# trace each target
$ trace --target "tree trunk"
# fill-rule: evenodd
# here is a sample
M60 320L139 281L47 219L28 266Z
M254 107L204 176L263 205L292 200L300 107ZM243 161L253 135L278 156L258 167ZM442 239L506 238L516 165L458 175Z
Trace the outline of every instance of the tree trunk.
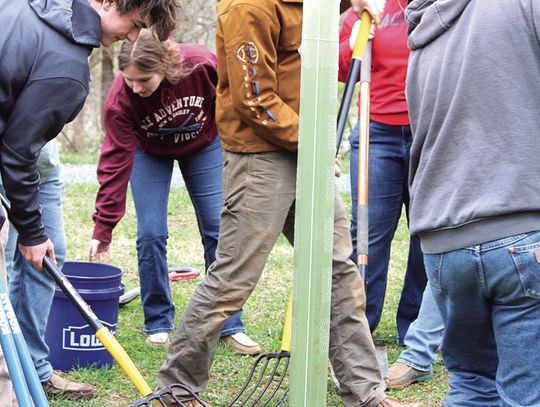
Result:
M103 108L110 88L113 82L115 75L114 76L113 59L113 49L110 47L101 47L101 73L100 82L99 103L98 107L99 115L98 123L95 124L100 134L103 134L104 130L103 117Z

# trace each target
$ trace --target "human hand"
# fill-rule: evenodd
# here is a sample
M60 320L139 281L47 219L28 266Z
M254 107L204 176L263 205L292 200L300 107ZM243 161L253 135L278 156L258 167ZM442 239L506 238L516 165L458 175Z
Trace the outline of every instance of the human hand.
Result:
M363 11L367 11L371 16L376 25L380 25L380 17L385 5L386 0L351 0L351 6L354 12L360 16Z
M106 243L92 238L89 253L89 258L88 256L89 261L94 261L102 263L108 263L111 258L111 250L110 243Z
M359 19L353 25L349 39L349 43L351 51L354 50L354 49L358 35L361 25L361 20ZM369 41L373 39L375 34L375 25L373 24L372 23L368 37Z
M341 172L340 163L341 163L340 159L340 155L338 154L335 159L335 177L340 177L342 173Z
M31 263L33 267L37 270L42 270L43 266L43 258L47 256L56 264L55 252L54 251L54 245L49 238L47 241L38 245L32 246L26 246L19 243L19 250L24 258Z

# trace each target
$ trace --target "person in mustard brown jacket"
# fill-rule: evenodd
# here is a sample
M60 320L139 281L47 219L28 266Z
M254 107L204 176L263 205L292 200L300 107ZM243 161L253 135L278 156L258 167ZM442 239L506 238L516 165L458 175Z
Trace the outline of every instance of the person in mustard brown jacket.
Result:
M225 204L221 215L220 232L216 257L205 278L195 290L169 348L167 359L161 368L158 379L159 388L180 382L199 393L207 387L209 372L224 321L242 307L259 280L269 254L281 232L293 243L300 91L300 56L298 51L301 41L302 19L302 0L221 0L217 7L218 18L216 46L218 61L218 78L216 116L224 152L223 190ZM340 198L336 193L332 290L329 356L339 382L344 406L403 406L398 401L385 395L369 327L364 313L365 293L356 265L349 258L352 248L345 211ZM190 405L197 406L198 402L192 400Z

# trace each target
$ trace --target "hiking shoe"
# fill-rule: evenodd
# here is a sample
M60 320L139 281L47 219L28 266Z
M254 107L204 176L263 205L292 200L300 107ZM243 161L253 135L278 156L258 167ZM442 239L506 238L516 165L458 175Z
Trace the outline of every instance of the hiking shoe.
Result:
M90 399L94 397L94 387L88 384L80 383L62 378L56 373L54 371L51 377L48 381L42 383L44 391L47 396L60 396L70 400L85 399Z
M387 397L376 406L378 407L422 407L421 404L417 403L405 403L401 402L395 398L391 397Z
M395 362L390 368L388 372L388 376L384 379L387 386L387 388L392 390L399 389L406 387L416 382L421 382L430 379L433 375L431 370L429 371L423 371L415 369L405 364L400 362Z
M156 333L148 335L146 342L148 345L156 347L165 347L169 345L170 343L170 334L167 332L159 332L161 333Z
M233 352L240 355L249 356L253 356L257 355L261 353L261 349L259 345L248 337L245 333L241 332L232 335L221 338L221 340L229 346Z

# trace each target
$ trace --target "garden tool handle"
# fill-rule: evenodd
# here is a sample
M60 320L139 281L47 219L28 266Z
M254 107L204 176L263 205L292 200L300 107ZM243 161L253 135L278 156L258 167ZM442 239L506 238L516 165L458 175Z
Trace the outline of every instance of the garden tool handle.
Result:
M129 356L111 333L108 328L104 326L90 307L83 299L67 278L53 262L49 257L45 256L43 260L43 266L59 287L68 299L76 308L95 333L97 338L113 357L120 366L143 397L150 395L152 391L142 376ZM0 200L6 211L8 219L10 219L10 202L0 193Z
M289 296L284 322L281 345L281 351L290 353L291 349L292 335L292 295Z
M363 11L360 18L361 22L360 28L358 34L352 54L352 58L357 59L363 59L366 48L369 38L370 30L371 32L372 19L371 15L367 11Z
M357 263L365 281L366 277L368 260L368 230L369 226L368 219L368 182L369 160L369 136L370 114L370 93L371 71L371 41L368 41L364 54L364 58L361 71L360 82L359 139L358 180L358 196L357 219Z
M364 11L361 16L361 24L355 43L352 55L351 65L350 65L346 82L338 114L336 137L336 155L338 154L347 120L356 82L358 81L361 66L367 65L360 62L364 56L371 28L371 17L367 11Z
M16 317L9 301L9 297L7 289L3 281L0 278L0 348L2 351L11 380L11 384L15 393L18 404L25 407L34 405L31 395L30 390L32 382L26 381L28 379L23 360L21 360L14 334L22 335L16 321ZM44 393L36 373L33 363L28 354L28 359L30 360L32 369L44 397ZM45 398L45 405L36 401L36 406L49 406Z
M76 290L67 278L52 261L47 255L43 260L43 264L45 269L51 276L62 291L79 312L95 333L96 337L104 346L130 379L142 396L147 396L151 394L152 390L142 376L131 359L107 327L103 325L97 316Z

